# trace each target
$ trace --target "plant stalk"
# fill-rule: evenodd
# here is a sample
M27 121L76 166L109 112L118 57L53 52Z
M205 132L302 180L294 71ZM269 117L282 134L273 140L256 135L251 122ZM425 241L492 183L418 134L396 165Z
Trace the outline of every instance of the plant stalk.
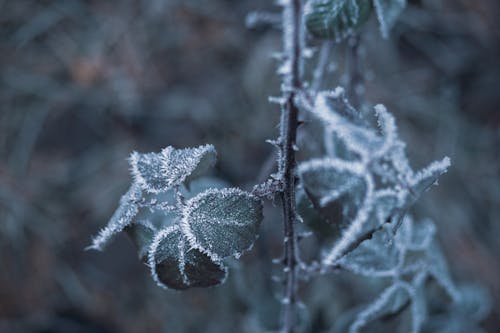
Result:
M280 148L279 169L283 185L281 197L283 207L284 237L285 293L282 308L282 332L291 333L295 332L297 321L297 266L298 262L297 253L297 240L294 223L297 219L295 195L295 174L296 162L295 151L298 122L298 109L295 99L297 91L301 88L301 37L300 33L301 25L301 0L290 0L283 6L283 35L285 47L285 59L290 67L289 72L284 75L283 90L284 103L282 107L280 126Z

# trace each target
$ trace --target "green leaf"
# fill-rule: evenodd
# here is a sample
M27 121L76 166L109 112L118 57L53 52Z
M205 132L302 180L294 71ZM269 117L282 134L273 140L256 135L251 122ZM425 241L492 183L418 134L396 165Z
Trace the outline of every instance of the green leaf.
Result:
M223 283L227 274L227 270L221 262L212 256L197 249L192 248L178 226L174 225L166 228L159 232L155 237L150 247L148 260L153 278L160 287L182 290L194 287L207 287L217 285Z
M311 0L306 4L305 11L305 21L306 27L311 35L318 38L331 39L339 40L344 38L349 35L352 31L362 26L368 20L371 10L371 0Z
M261 200L248 193L236 188L227 189L209 189L187 201L181 222L182 231L187 237L192 247L201 249L218 257L223 258L230 256L238 257L245 251L251 248L255 240L262 218L262 205Z

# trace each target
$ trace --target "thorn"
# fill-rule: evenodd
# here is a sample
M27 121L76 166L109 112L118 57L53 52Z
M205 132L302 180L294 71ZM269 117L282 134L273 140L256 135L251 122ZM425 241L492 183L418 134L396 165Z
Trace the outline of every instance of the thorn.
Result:
M283 257L278 257L280 258L276 258L272 259L272 263L275 264L280 264L280 265L285 263L285 258Z
M280 148L282 147L282 143L280 139L273 140L269 139L265 141L265 142L270 144L276 147L276 148Z
M286 99L281 96L269 96L268 99L269 102L275 104L277 104L281 106L285 104L286 103Z
M272 58L280 61L286 58L286 55L282 52L273 52L271 55Z
M284 280L282 277L275 275L274 274L271 278L272 281L277 283L281 283L285 281Z
M313 232L304 232L297 235L297 240L300 241L304 239L312 236L313 234Z

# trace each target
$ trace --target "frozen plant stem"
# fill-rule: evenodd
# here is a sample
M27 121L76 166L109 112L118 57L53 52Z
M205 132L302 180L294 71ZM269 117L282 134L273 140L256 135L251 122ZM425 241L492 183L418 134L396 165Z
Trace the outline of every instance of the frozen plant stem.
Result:
M300 72L301 68L301 0L288 0L283 3L283 32L285 65L289 69L284 73L282 86L284 101L280 123L280 144L279 167L280 177L283 183L281 197L283 207L284 239L285 290L282 308L282 332L291 333L295 331L297 315L296 311L297 299L297 241L294 226L296 219L295 184L295 171L296 165L295 150L298 122L298 108L295 101L296 92L300 89L301 83Z

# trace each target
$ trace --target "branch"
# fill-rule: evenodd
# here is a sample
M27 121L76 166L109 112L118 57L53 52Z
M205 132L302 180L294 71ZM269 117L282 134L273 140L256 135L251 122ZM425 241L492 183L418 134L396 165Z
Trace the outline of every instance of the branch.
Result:
M285 56L282 90L284 103L282 109L280 124L280 154L278 162L280 176L283 186L281 197L283 207L284 231L285 294L283 299L282 318L282 332L291 333L295 331L297 314L297 266L298 262L297 249L297 238L295 232L294 225L297 218L295 195L295 171L296 165L295 150L298 122L298 114L299 110L295 100L296 95L301 86L301 0L296 0L283 1L283 37Z

